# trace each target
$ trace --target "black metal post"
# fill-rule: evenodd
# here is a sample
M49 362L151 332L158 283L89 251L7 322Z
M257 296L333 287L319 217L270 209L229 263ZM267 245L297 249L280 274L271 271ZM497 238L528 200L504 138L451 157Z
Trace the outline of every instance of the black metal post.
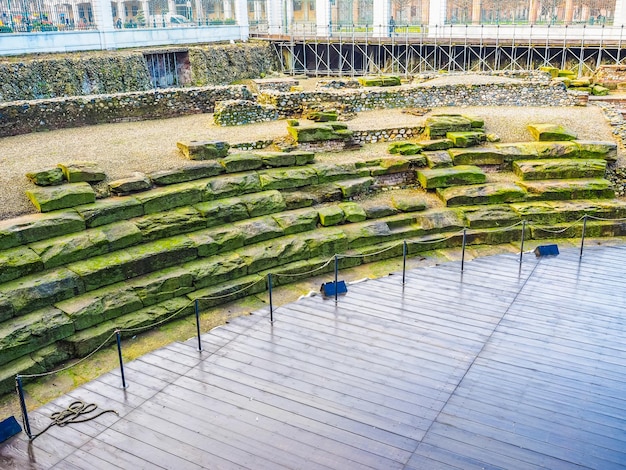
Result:
M269 295L270 315L270 322L272 322L272 324L274 320L273 317L273 308L272 287L272 274L268 272L268 287Z
M465 250L466 248L466 228L463 229L462 249L461 269L462 273L464 270Z
M583 217L583 225L581 241L580 249L580 253L579 257L582 257L583 253L585 237L586 233L587 216L586 213Z
M405 284L406 276L406 267L407 247L407 243L405 239L403 242L403 269L402 282L403 286Z
M524 250L525 234L526 221L524 220L522 224L521 244L520 253L520 257L519 261L521 265L522 262L523 254Z
M194 303L195 312L196 324L197 333L198 349L200 351L202 351L201 335L200 326L200 316L199 301L197 298Z
M335 303L339 302L338 301L338 256L339 255L335 254L335 275L334 279L335 295Z
M22 383L21 376L16 374L16 386L18 393L23 420L24 428L25 426L25 431L29 438L32 438L32 434L29 421L25 400Z
M122 387L125 388L127 387L125 379L124 369L123 362L121 344L121 334L119 330L115 332L116 334L116 338L120 367L122 383Z

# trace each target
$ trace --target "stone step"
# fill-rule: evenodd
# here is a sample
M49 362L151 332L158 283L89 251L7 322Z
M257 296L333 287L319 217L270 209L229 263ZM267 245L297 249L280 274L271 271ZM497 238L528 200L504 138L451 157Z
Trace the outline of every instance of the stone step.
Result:
M566 179L561 180L521 181L517 184L528 192L527 200L561 200L584 199L608 199L616 197L611 182L604 179Z
M525 180L571 179L576 178L603 178L605 174L607 162L601 159L547 159L543 160L521 160L513 163L513 169L516 175Z
M461 209L465 219L467 227L474 229L486 228L505 227L511 226L521 221L521 217L509 204L498 204L496 205L485 205L462 207Z
M468 186L458 186L447 188L437 188L437 196L449 207L455 206L472 205L497 204L525 201L526 197L526 191L521 187L513 183L487 183Z
M608 219L620 219L626 217L626 202L618 200L584 200L566 201L542 201L515 203L510 205L511 209L522 218L538 224L553 224L571 222L579 219L585 215Z
M444 168L435 168L418 170L417 173L418 180L424 189L430 189L472 184L477 184L486 182L486 176L481 169L475 166L466 165Z
M563 238L575 238L579 244L583 231L583 225L582 221L578 223L566 223L549 225L531 226L531 238L535 240ZM617 237L626 236L626 225L621 221L588 221L584 227L585 231L585 237Z

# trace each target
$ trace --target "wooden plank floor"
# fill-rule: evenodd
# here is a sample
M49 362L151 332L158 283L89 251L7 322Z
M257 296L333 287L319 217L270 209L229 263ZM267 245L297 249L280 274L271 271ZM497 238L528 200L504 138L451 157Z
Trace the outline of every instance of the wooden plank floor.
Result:
M196 351L196 339L170 345L126 365L127 389L120 389L119 370L105 375L31 414L34 432L47 426L49 414L78 399L116 410L120 415L107 414L89 422L50 430L30 444L23 433L0 446L0 469L203 469L499 469L626 469L626 291L623 287L626 264L626 247L588 248L581 261L573 249L553 258L526 256L520 268L516 255L501 255L467 262L462 274L458 262L410 271L404 288L398 274L349 286L349 293L336 303L314 295L275 310L275 322L270 325L266 310L238 319L203 336L204 352Z

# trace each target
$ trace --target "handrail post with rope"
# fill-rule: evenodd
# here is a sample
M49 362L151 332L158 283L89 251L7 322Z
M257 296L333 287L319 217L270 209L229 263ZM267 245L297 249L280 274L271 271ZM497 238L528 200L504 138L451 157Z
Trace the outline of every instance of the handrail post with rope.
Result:
M582 257L583 255L584 244L586 232L587 217L586 213L583 217L583 224L581 240L580 251L579 257Z
M202 351L201 335L200 326L200 317L199 300L195 298L194 307L196 323L197 336L198 346L198 351Z
M268 289L269 297L270 317L270 323L274 323L273 314L273 305L272 284L272 274L268 272Z
M334 277L335 297L335 303L339 302L338 301L338 256L336 253L334 257L335 259L335 268Z
M521 243L519 263L521 264L523 259L524 247L525 238L526 220L523 220L522 225Z
M116 333L115 331L117 345L120 368L122 383L122 388L126 388L127 387L125 379L123 360L122 356L121 341L121 335L120 330L116 330Z
M402 281L402 285L404 285L406 280L406 267L407 247L407 242L405 239L403 242L403 262Z
M16 377L16 386L20 402L20 406L22 414L24 429L29 438L32 439L32 434L24 395L21 376L18 374Z
M464 270L465 253L467 237L467 230L464 226L463 230L462 247L461 270L462 273Z

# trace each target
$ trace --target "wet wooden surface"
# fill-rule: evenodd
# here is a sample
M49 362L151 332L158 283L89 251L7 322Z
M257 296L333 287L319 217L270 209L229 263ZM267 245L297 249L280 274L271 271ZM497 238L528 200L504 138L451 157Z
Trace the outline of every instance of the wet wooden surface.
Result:
M350 286L348 294L336 302L313 296L274 310L275 323L270 324L266 311L238 319L203 336L203 352L196 350L196 339L170 345L126 365L127 390L121 389L119 370L106 375L30 414L34 432L47 426L50 414L78 399L118 411L89 422L50 430L30 444L23 433L0 445L0 469L196 469L203 468L298 469L535 469L626 469L626 292L624 282L626 247L588 248L581 261L576 251L565 251L559 257L539 259L527 254L521 269L516 255L501 255L467 262L462 274L458 262L411 271L403 288L399 274Z

